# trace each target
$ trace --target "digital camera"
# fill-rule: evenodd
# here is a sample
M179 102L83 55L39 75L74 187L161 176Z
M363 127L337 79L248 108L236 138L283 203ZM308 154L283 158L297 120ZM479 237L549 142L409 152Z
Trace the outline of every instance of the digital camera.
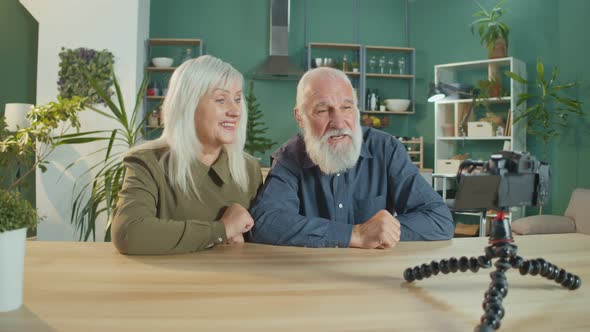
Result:
M480 161L466 160L460 164L457 176L458 185L455 201L455 210L504 209L515 206L534 206L547 204L550 188L550 169L548 164L537 160L527 152L502 151L492 155L488 161Z

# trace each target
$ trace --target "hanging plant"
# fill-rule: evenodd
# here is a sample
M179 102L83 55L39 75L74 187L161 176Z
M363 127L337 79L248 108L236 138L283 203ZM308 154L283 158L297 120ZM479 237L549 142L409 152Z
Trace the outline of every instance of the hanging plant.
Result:
M111 74L113 70L114 58L113 54L107 50L99 51L87 48L67 49L62 47L60 54L59 52L60 62L59 78L58 83L59 95L64 98L71 98L75 96L86 97L87 104L92 104L103 103L103 99L90 84L83 72L82 68L94 79L98 86L110 96L114 93L111 88L113 83Z

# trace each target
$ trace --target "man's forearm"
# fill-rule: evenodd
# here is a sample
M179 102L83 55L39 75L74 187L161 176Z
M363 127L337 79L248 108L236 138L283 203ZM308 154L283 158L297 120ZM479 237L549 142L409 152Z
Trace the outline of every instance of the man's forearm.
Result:
M255 224L252 233L252 240L256 242L269 244L308 247L348 247L350 242L353 225L333 221L321 218L309 218L279 210L263 213L255 219Z
M446 206L440 206L442 207L429 210L416 211L401 215L397 217L401 225L401 231L400 240L405 241L436 240L447 240L452 238L454 230L454 223L451 215Z

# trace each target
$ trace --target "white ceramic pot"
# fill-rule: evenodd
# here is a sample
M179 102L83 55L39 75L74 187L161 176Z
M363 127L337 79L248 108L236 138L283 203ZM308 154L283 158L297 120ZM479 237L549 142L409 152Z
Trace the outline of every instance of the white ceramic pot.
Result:
M4 312L18 309L22 304L23 285L24 273L24 258L25 254L26 228L10 231L0 233L0 312Z
M26 113L30 111L33 105L29 104L15 103L7 103L5 106L5 118L8 131L12 132L16 132L18 128L26 128L30 126L29 120L26 117Z

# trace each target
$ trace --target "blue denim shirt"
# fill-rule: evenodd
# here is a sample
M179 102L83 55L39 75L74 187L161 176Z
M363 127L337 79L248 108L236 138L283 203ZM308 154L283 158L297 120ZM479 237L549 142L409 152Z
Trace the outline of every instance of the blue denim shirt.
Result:
M454 225L450 212L441 198L424 179L410 159L403 144L389 134L375 129L363 127L363 142L359 159L355 167L339 174L325 175L308 157L302 136L297 135L277 150L271 157L272 167L250 211L255 222L251 235L251 241L269 244L314 247L348 247L353 225L365 222L382 208L396 215L401 225L401 240L445 240L453 237Z

